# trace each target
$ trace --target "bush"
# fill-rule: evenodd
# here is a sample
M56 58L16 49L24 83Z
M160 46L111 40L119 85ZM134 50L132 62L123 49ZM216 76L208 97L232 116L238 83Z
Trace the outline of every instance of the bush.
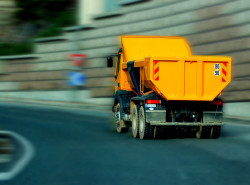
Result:
M62 34L62 28L59 27L55 25L54 25L52 26L51 26L46 29L40 33L36 35L37 38L42 37L49 37L58 36Z
M52 19L53 19L53 25L51 25L44 30L35 36L38 37L47 37L58 36L62 34L62 27L71 26L75 25L76 21L76 13L72 11L64 11L60 12L56 12Z
M66 10L68 11L57 12L54 18L53 22L60 27L64 27L77 25L76 24L76 19L77 21L76 12L75 10Z
M11 55L15 55L31 53L33 51L33 47L32 43L0 43L0 56Z
M15 13L15 16L17 23L29 23L35 27L36 29L35 33L31 35L27 40L31 40L35 35L36 39L38 37L49 37L58 36L62 34L62 28L75 25L77 19L76 16L77 15L76 8L77 0L16 0L17 6L18 7ZM24 54L33 52L33 43L28 42L26 43L18 43L0 43L0 56L9 55L13 55Z

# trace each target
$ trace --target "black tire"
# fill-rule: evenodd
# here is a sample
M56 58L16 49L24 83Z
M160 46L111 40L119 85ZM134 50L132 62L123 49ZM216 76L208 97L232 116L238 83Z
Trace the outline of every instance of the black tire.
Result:
M150 124L146 122L145 115L145 111L143 106L141 106L139 112L139 135L141 140L146 139L152 139L154 135L154 127L152 126L150 126Z
M129 129L128 127L122 127L120 132L118 133L127 133Z
M168 139L176 137L176 130L175 126L166 126L164 132L164 137L163 135L164 139Z
M154 129L154 138L157 139L164 139L165 137L165 132L166 128L163 126L155 126Z
M209 126L202 126L198 132L197 130L196 137L196 138L201 139L209 139L211 136L211 127Z
M138 117L139 113L138 106L135 104L133 104L132 111L132 117L131 121L132 119L131 128L132 134L134 138L138 138L139 136L139 125L138 127L139 123L139 115Z
M120 104L118 103L115 107L115 115L116 131L119 133L124 133L128 132L128 128L123 120L121 120Z
M221 130L221 126L213 126L211 129L211 139L216 139L220 137Z

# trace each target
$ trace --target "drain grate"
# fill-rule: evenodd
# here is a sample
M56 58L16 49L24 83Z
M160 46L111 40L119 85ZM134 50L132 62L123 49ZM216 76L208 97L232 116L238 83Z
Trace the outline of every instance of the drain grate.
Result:
M2 138L2 136L0 136L0 163L6 163L11 161L12 159L13 149L13 145L11 143L10 139L6 138Z

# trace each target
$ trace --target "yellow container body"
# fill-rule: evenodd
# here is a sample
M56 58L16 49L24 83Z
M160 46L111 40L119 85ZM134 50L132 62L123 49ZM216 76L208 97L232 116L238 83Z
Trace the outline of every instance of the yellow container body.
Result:
M127 66L127 62L134 61L134 67L140 68L140 88L141 94L145 94L144 89L148 89L154 91L167 100L178 100L201 101L211 101L220 94L223 90L231 81L231 58L222 56L193 56L187 43L182 37L149 36L122 36L123 53L121 53L122 57L120 68L121 73L119 73L117 80L121 85L119 89L126 90L133 90L134 87L128 72Z

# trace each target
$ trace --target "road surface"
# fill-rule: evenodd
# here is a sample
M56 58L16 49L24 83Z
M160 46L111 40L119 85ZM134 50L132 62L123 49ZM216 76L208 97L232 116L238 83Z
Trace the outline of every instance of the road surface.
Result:
M30 141L35 149L35 155L31 161L22 172L10 181L4 181L0 182L1 185L113 185L148 185L174 185L178 184L185 185L250 185L250 126L235 121L227 122L223 128L221 138L214 140L200 140L193 138L178 138L166 140L144 140L134 139L130 133L122 134L116 133L114 127L109 123L108 119L101 117L97 111L96 116L81 114L79 110L75 112L73 110L69 111L56 109L24 106L8 106L0 105L0 114L1 122L0 126L5 129L18 133Z

